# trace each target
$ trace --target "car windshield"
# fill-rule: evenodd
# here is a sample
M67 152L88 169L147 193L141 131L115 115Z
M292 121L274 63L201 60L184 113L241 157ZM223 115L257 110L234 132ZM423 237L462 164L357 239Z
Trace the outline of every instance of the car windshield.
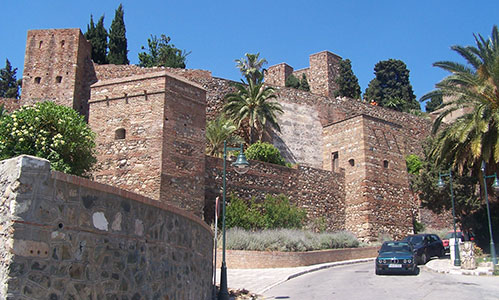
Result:
M411 252L411 249L409 244L408 243L400 242L389 242L383 244L380 250L380 252Z
M421 244L423 241L423 236L410 236L406 239L410 242L415 245L417 244Z

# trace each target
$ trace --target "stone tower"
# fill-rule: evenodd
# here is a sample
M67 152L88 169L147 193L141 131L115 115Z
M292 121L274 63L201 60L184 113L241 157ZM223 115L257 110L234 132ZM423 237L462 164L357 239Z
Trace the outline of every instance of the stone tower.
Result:
M309 68L306 68L294 71L293 68L285 63L278 64L268 68L265 73L265 82L268 84L278 86L285 86L286 79L292 74L300 80L303 73L306 76L309 84L311 93L328 97L333 97L335 92L338 88L337 84L335 81L339 71L339 64L342 59L341 57L328 51L323 51L313 54L311 54L309 58Z
M62 105L68 106L88 117L88 106L87 102L90 97L90 84L96 80L91 59L91 45L84 37L78 28L72 29L58 29L32 30L28 31L25 56L22 90L21 96L23 104L31 104L39 101L50 100Z
M204 208L205 164L206 91L196 84L167 72L152 73L99 81L92 85L92 96L90 102L89 124L96 135L97 153L98 163L93 174L96 181L116 186L192 212L201 217Z
M390 233L393 238L401 238L412 232L413 205L404 155L404 143L401 139L403 129L400 125L367 115L359 115L354 117L328 125L324 127L324 169L338 172L343 168L345 172L345 211L346 215L345 229L354 233L363 240L373 240L385 233Z

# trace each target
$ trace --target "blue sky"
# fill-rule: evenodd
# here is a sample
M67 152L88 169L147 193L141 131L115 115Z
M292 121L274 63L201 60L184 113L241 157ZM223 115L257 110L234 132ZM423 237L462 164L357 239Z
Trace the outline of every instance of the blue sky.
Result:
M259 53L270 62L267 66L285 62L297 69L307 67L310 54L327 50L350 60L363 92L374 75L373 68L378 61L392 58L404 61L410 71L410 79L417 98L432 90L435 84L447 74L431 65L436 61L444 60L463 61L449 49L451 45L474 45L473 32L489 37L493 25L499 23L499 0L480 1L440 0L396 1L302 1L289 0L285 1L190 1L150 0L134 1L94 0L80 1L58 0L37 1L21 0L11 1L1 0L2 22L0 29L0 67L4 67L6 57L18 70L18 79L22 74L26 36L28 29L63 28L80 28L84 34L91 13L96 21L105 14L105 27L109 29L116 8L123 2L130 60L134 64L138 63L138 54L150 35L167 34L177 47L192 52L188 57L187 68L211 70L214 76L237 80L241 78L233 60L243 57L245 53Z

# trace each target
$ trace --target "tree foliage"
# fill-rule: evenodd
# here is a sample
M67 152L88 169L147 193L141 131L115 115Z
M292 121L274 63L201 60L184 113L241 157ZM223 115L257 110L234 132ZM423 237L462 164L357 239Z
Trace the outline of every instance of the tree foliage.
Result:
M423 96L421 101L440 96L446 97L450 100L442 104L442 111L434 122L433 133L437 134L437 142L430 156L439 164L450 164L460 172L470 169L478 173L482 161L487 162L489 172L497 171L499 159L499 35L497 26L493 26L491 38L486 39L480 35L474 35L476 46L454 46L450 48L466 60L467 65L449 61L439 61L433 65L452 73L436 84L437 89ZM454 121L444 129L439 131L443 118L459 109L466 109L470 111Z
M85 37L90 43L92 47L91 57L94 62L98 64L107 64L107 56L108 40L107 42L108 35L107 31L104 26L104 16L101 16L98 21L97 25L95 25L93 20L93 16L91 14L90 18L90 22L87 26L87 30L84 35Z
M16 76L17 68L12 68L10 61L6 58L6 66L2 69L0 69L0 97L9 98L19 99L19 88L21 84L21 80L17 80Z
M436 110L441 106L443 102L443 98L442 95L435 95L429 100L431 101L426 102L425 107L426 112L432 112Z
M399 60L391 59L385 61L381 61L376 64L374 69L375 73L375 78L371 80L365 92L364 96L367 101L375 101L379 106L386 107L399 111L408 112L411 110L420 110L419 104L416 100L412 87L409 80L409 71L405 63Z
M243 139L236 134L237 127L233 120L229 119L224 115L220 114L217 118L213 120L208 122L206 128L206 140L207 138L206 153L212 156L222 157L224 150L224 141L227 141L228 146L233 146L243 142Z
M10 114L4 114L0 119L0 159L5 159L24 154L31 155L47 159L51 162L51 167L55 170L80 176L84 176L88 174L96 160L94 153L95 144L94 139L94 134L86 123L83 117L69 107L57 105L52 102L43 102L30 106L24 106Z
M263 81L264 76L263 67L267 62L267 60L263 58L259 58L259 53L254 54L246 53L244 58L236 59L236 65L239 70L246 80L248 84L251 83L255 86Z
M269 143L259 141L249 146L245 152L245 154L248 159L257 160L270 163L281 165L287 165L279 150L273 145Z
M224 107L225 114L238 123L238 127L242 127L245 132L245 139L248 144L251 144L257 140L261 141L267 125L269 124L278 131L280 131L280 127L277 121L277 114L283 113L281 106L277 101L271 101L277 97L273 88L265 85L261 82L253 85L253 81L249 81L249 85L236 84L237 92L225 95L226 103Z
M464 175L460 175L448 164L438 164L431 158L430 154L432 150L434 141L431 138L424 143L424 158L419 172L415 173L411 176L412 180L412 188L419 196L422 206L428 208L437 213L450 210L452 207L449 183L449 176L442 177L446 184L445 188L439 189L437 185L440 174L449 174L449 169L452 173L453 192L456 208L456 216L459 221L469 216L480 207L480 200L475 193L478 183L476 176ZM470 174L469 171L464 174Z
M110 64L123 65L129 64L129 61L127 57L128 52L127 48L127 44L126 31L124 20L124 11L121 3L115 12L115 16L111 24L109 32L109 51L107 59Z
M162 34L159 40L156 36L151 35L151 38L148 39L148 47L147 52L143 52L138 54L139 58L139 65L143 67L149 67L160 66L176 68L186 68L186 56L191 53L184 50L180 50L170 43L171 38L163 34ZM141 49L145 50L144 45Z
M291 74L286 78L285 85L287 87L291 87L297 89L306 91L310 91L310 89L306 75L303 72L302 75L301 79L298 79L295 75Z
M361 93L360 87L358 81L358 79L353 72L351 65L351 61L349 59L345 59L340 61L339 68L339 73L336 79L336 83L338 84L338 89L333 96L338 97L346 97L356 99L360 99Z

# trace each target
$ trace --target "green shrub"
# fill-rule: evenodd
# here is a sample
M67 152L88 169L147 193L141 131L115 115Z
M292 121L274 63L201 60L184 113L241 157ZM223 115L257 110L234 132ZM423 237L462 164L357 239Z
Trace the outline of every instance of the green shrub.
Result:
M306 220L306 211L297 207L289 202L288 198L284 195L280 195L275 197L268 195L262 204L256 203L253 199L246 201L231 195L226 208L226 226L229 228L239 227L248 230L272 229L279 228L301 228Z
M413 230L415 234L423 232L425 229L425 228L424 224L419 222L415 219L413 219Z
M282 194L276 197L272 197L272 196L268 194L263 204L263 210L264 227L265 229L288 228L301 228L306 218L306 211L295 206L291 204L286 196Z
M249 201L249 205L243 200L231 194L226 209L226 226L229 228L237 227L249 230L249 229L262 228L263 220L262 216L257 208L259 205L255 204L253 199ZM222 224L219 223L221 227Z
M406 155L406 160L407 170L409 174L417 175L422 167L422 163L423 164L421 160L417 155L411 154L407 156Z
M247 159L257 160L270 163L281 165L285 165L286 163L282 156L280 152L274 145L264 142L258 142L253 144L249 146L245 152Z
M297 89L300 87L300 81L297 77L292 74L288 76L285 81L285 86L287 87L291 87Z
M30 106L24 106L10 114L4 114L0 119L0 159L5 159L24 154L44 158L50 161L52 169L75 175L82 176L88 174L96 160L94 153L95 144L94 139L94 134L81 115L71 108L47 101Z
M265 251L281 251L286 252L307 251L342 248L354 248L359 247L360 243L353 234L346 232L340 232L332 233L328 232L320 233L316 233L309 231L305 231L294 229L282 229L266 230L254 232L247 231L240 228L232 228L227 231L226 240L226 245L227 249L236 250Z

